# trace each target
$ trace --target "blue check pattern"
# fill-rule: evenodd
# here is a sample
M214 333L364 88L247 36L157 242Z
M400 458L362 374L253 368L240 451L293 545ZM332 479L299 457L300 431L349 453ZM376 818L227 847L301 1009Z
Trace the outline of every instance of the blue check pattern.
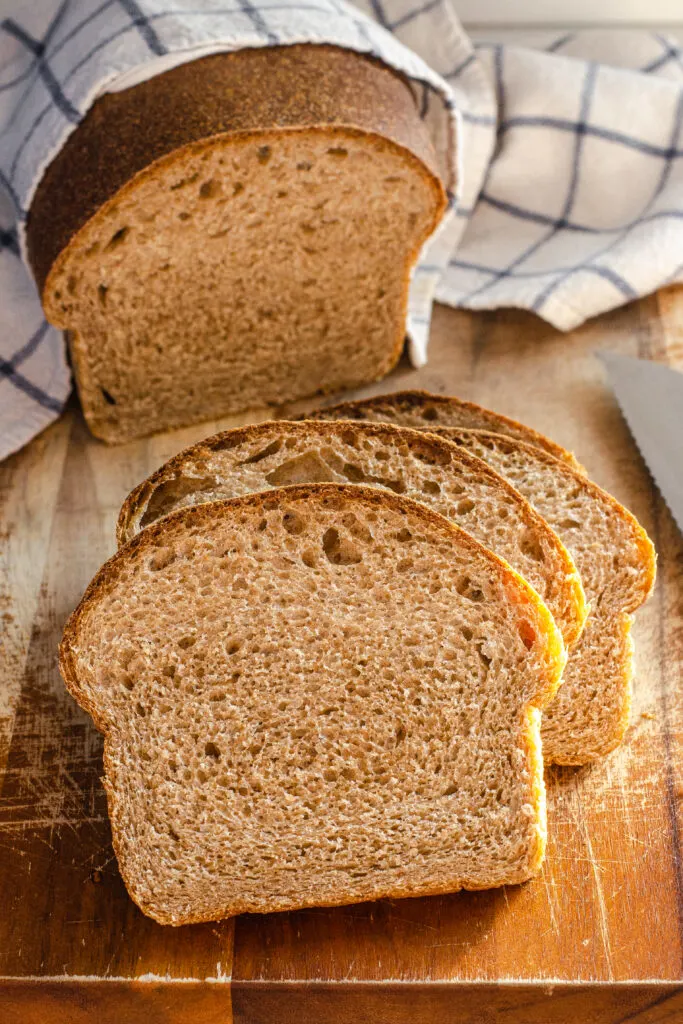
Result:
M101 91L129 86L186 59L222 49L300 42L331 42L370 54L401 70L411 81L417 107L431 134L444 177L451 182L449 214L424 251L412 281L407 329L413 363L425 363L433 299L476 309L510 305L531 309L565 330L596 314L680 278L683 273L683 55L675 40L654 34L563 33L550 40L544 50L471 44L446 0L256 0L6 0L0 20L0 456L13 452L60 415L72 387L62 335L46 323L25 262L24 229L32 196L44 169Z

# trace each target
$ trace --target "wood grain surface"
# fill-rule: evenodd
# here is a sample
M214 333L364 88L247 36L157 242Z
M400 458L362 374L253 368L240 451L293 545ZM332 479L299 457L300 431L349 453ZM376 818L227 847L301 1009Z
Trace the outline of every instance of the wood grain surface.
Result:
M115 865L101 781L101 737L65 691L57 669L56 648L63 624L99 564L114 551L114 523L124 495L170 454L219 428L264 418L266 413L208 424L116 448L106 447L89 436L75 401L63 418L0 468L0 1020L9 1024L72 1022L171 1024L188 1021L257 1024L378 1021L393 1024L506 1022L602 1024L683 1020L683 863L680 855L683 800L683 541L647 473L593 353L602 348L683 366L683 290L670 290L594 321L567 336L525 313L479 314L436 308L428 366L416 373L404 361L389 379L363 393L417 386L470 398L526 421L575 451L594 479L632 509L652 535L659 554L659 577L654 597L638 615L634 631L637 664L633 717L626 744L595 767L548 770L549 850L542 876L530 883L501 890L264 916L246 916L212 925L167 929L144 917L127 897Z

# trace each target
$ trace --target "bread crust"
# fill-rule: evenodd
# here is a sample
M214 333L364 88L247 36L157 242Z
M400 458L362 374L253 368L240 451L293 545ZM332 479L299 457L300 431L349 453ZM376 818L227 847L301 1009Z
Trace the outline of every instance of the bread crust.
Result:
M632 614L645 602L652 592L656 578L656 552L650 537L634 515L614 497L565 460L557 458L547 450L539 449L537 445L491 431L456 428L440 428L443 432L438 435L447 438L470 434L483 440L489 439L499 447L506 447L511 451L527 452L533 458L544 463L556 471L571 476L580 487L597 501L609 507L610 513L626 524L631 531L641 557L642 572L638 582L637 595L632 603L624 608L625 613Z
M439 436L450 437L457 443L457 436L471 435L483 441L488 440L499 448L525 453L530 457L545 464L555 472L568 476L597 502L607 507L610 515L620 520L629 530L640 556L640 573L636 586L630 591L630 600L626 601L615 618L615 632L624 648L623 674L621 678L623 700L618 721L613 722L613 731L599 746L572 756L551 752L550 763L568 766L581 766L608 755L622 743L629 725L632 698L633 654L633 640L631 634L633 615L651 595L656 579L657 556L654 546L646 531L631 512L619 503L617 499L565 461L559 460L546 451L520 440L489 431L454 428L440 428Z
M524 440L535 447L543 450L564 462L580 473L586 472L572 453L541 433L526 425L475 403L455 397L436 394L420 389L413 389L335 404L306 414L307 418L330 418L330 414L335 414L336 418L363 419L364 410L372 410L387 404L403 409L421 411L427 407L442 407L446 413L450 409L463 410L490 424L489 430ZM424 430L429 429L429 420L425 420Z
M373 899L433 895L465 889L478 889L491 887L471 879L460 879L449 885L418 887L403 886L398 890L379 891L369 889L366 893L333 902L312 901L308 903L285 902L265 908L238 903L228 904L209 916L188 914L180 919L168 916L151 907L136 887L136 880L128 873L117 831L118 816L115 762L111 753L116 729L81 687L75 664L75 651L78 647L80 627L92 604L106 594L115 581L119 566L128 560L141 558L158 537L190 524L196 527L209 522L218 515L235 513L242 509L264 510L275 507L284 499L288 502L313 498L357 502L368 507L390 507L399 512L409 511L426 525L441 532L486 559L491 569L509 590L523 593L526 605L535 615L537 624L546 641L547 676L544 683L522 708L520 724L521 744L530 778L530 801L537 825L535 848L530 852L531 873L540 867L545 848L544 796L538 713L556 693L566 659L564 645L550 613L533 589L506 563L457 526L425 506L404 497L355 485L311 484L273 490L181 509L151 525L123 547L105 563L90 583L81 601L66 624L59 650L59 665L66 687L75 699L92 717L95 725L105 736L104 762L105 782L114 848L124 882L130 894L142 911L163 924L180 925L218 919L249 911L266 912L314 906L333 906ZM520 872L499 881L498 885L526 881L529 872Z
M439 195L439 221L447 201L431 140L419 116L407 79L376 59L331 45L298 44L215 54L186 63L126 90L99 97L51 163L36 190L27 224L27 243L30 262L50 318L59 314L50 298L50 280L68 256L69 245L86 223L136 176L173 152L218 136L312 127L351 128L388 140L411 155Z
M589 613L579 574L568 551L545 521L508 481L479 458L445 438L429 433L379 422L357 422L353 427L371 437L406 442L413 451L420 450L439 463L454 459L473 474L489 478L505 494L514 499L527 525L537 533L543 533L565 562L563 574L572 603L573 613L571 621L563 625L564 642L569 646L578 640ZM286 432L302 435L305 439L336 438L344 431L343 421L279 421L275 420L231 429L209 437L177 453L129 494L123 504L116 525L117 544L127 543L141 529L140 520L152 496L158 488L182 475L186 465L227 446L235 447L253 440L262 440L266 444L270 435Z

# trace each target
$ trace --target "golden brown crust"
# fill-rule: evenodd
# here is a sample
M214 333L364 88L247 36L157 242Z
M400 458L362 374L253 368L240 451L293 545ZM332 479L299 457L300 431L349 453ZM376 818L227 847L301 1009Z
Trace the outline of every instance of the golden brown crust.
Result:
M484 441L488 439L499 448L506 448L511 452L526 452L531 458L544 463L555 471L571 476L577 484L597 502L607 506L611 514L628 526L641 557L641 574L638 587L634 589L634 602L623 609L624 615L630 615L645 602L652 592L656 577L656 552L650 537L634 515L609 493L589 479L584 473L565 461L557 458L548 451L540 449L536 446L518 439L491 431L477 430L467 430L459 428L439 428L438 435L453 439L457 445L457 436L470 434Z
M544 797L541 756L538 729L534 725L534 708L540 710L553 698L559 686L566 656L562 641L551 615L534 590L506 563L457 526L425 506L400 496L354 485L313 484L286 488L180 509L146 528L105 563L90 583L81 601L66 623L59 651L60 670L69 692L92 717L97 728L105 734L105 786L112 825L112 840L123 879L130 894L142 911L163 924L180 925L218 919L249 911L263 912L261 908L240 904L228 905L210 916L189 915L179 920L171 919L152 908L138 894L135 879L128 874L117 833L116 768L110 750L113 729L81 688L74 663L74 649L77 645L80 624L90 605L114 583L120 565L132 558L141 558L159 536L182 528L186 522L196 525L209 521L223 511L227 513L246 508L266 509L276 507L281 500L304 500L312 496L333 501L350 499L371 506L393 507L396 511L405 512L407 508L428 526L439 530L485 558L507 588L516 590L536 617L540 632L546 637L548 673L544 686L530 698L521 715L522 745L530 778L530 798L539 826L537 847L532 852L530 874L540 867L545 844L543 815ZM314 902L314 906L331 906L373 899L433 895L455 891L459 888L476 890L490 887L465 878L450 885L404 888L383 893L371 892L334 903ZM526 875L502 880L499 884L526 881ZM294 909L294 905L282 905L269 910Z
M248 49L208 56L182 65L122 92L107 94L98 99L49 166L40 183L32 203L27 228L29 258L40 289L45 293L48 276L57 259L84 224L132 178L161 158L191 144L227 133L320 126L348 126L389 139L414 155L444 193L427 127L421 122L407 80L375 59L333 46L304 44L291 46Z
M414 450L421 451L436 462L445 464L457 457L457 461L475 476L488 478L504 493L514 499L527 525L537 533L543 534L564 562L562 575L571 594L573 616L562 624L564 640L568 646L577 641L587 618L588 610L579 574L568 551L545 521L508 481L478 457L434 434L378 422L358 422L353 426L372 437L400 439ZM281 431L300 432L306 437L325 435L335 437L344 429L342 421L279 421L275 420L231 429L205 439L177 453L130 493L123 503L116 525L117 544L122 545L131 539L140 528L137 521L158 488L181 475L188 463L196 461L218 449L237 446L261 438L265 441L271 435Z
M585 472L572 453L541 433L522 423L472 402L466 401L456 397L436 394L420 389L412 389L363 399L335 404L307 414L309 418L326 417L331 413L337 414L340 419L345 412L350 419L362 419L365 410L370 410L386 404L413 411L421 411L428 407L442 407L446 412L450 408L456 408L464 412L468 411L480 421L486 421L490 430L524 440L536 447L546 451L580 472ZM429 420L425 419L425 429L429 428Z

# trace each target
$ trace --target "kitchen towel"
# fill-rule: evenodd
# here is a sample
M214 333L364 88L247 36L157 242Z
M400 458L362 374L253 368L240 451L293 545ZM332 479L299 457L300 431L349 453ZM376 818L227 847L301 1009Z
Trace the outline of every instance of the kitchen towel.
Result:
M683 69L680 52L673 40L646 33L571 33L549 40L542 50L490 45L472 46L448 0L359 0L354 7L339 0L40 0L0 0L0 458L20 447L59 414L72 388L62 335L44 322L36 291L23 260L23 228L31 197L45 166L99 94L131 85L178 63L217 50L303 41L332 42L380 57L408 75L448 174L453 129L458 126L456 186L445 223L424 251L412 283L408 326L411 359L417 366L425 362L432 298L475 309L511 305L532 309L562 329L683 276L683 169L680 136L683 113Z

